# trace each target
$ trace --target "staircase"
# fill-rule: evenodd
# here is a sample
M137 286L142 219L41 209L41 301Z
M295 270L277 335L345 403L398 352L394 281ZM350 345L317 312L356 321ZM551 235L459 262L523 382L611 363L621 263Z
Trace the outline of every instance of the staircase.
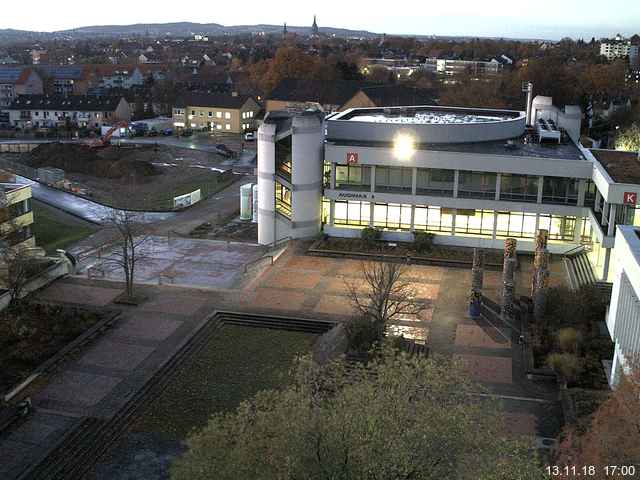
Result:
M563 261L569 282L570 288L575 291L587 286L594 286L608 296L611 296L612 284L598 280L588 257L589 249L586 245L582 245L566 253L563 257Z

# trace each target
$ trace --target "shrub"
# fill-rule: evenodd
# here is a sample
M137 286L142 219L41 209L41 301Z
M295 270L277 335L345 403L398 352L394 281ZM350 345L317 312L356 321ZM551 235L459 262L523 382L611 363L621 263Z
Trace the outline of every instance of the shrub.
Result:
M366 243L370 245L375 243L376 241L380 240L382 233L379 229L370 227L365 227L361 232L361 239Z
M417 253L422 254L431 252L433 245L434 234L425 232L414 232L414 248Z
M547 364L552 369L569 383L575 382L575 381L582 371L583 365L583 360L575 355L570 353L552 353L547 358Z
M374 345L382 339L384 332L384 327L377 324L374 320L367 316L361 315L352 318L346 325L346 331L349 350L352 351L362 353L369 351Z
M559 330L556 335L557 344L562 352L577 353L578 349L578 345L582 337L580 333L576 329L572 327L567 327Z

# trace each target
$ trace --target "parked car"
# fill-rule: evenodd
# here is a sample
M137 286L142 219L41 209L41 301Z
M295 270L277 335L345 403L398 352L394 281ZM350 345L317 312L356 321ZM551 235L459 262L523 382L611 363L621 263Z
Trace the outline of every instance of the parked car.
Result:
M215 146L219 153L224 156L227 157L233 157L235 154L235 152L231 150L224 144L216 144Z
M148 132L148 136L154 137L159 135L159 132L157 130L153 129L152 129Z
M244 136L245 141L253 141L256 139L255 132L246 132Z
M162 130L162 134L166 136L170 136L174 134L173 129L169 128Z
M182 136L185 137L189 137L193 135L193 130L189 129L186 129L182 131Z

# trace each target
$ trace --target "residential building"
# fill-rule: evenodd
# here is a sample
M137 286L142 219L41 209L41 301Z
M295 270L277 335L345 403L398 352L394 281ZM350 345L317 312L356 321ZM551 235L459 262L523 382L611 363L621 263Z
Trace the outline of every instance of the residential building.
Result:
M339 80L331 82L287 78L280 82L267 98L265 108L266 112L279 111L301 112L310 108L319 109L328 113L337 111L357 93L366 83L359 81Z
M92 83L95 88L115 89L120 88L127 90L136 87L140 87L144 85L147 80L160 81L166 79L166 66L157 64L140 64L138 65L96 65L91 67L92 73Z
M338 112L353 108L380 107L423 105L428 105L433 104L438 92L434 90L419 88L402 85L380 85L360 88L354 96L338 108Z
M64 96L71 95L85 95L91 83L91 71L87 66L75 65L65 65L61 66L55 65L43 65L39 67L39 71L43 72L44 76L51 81L53 88L52 92L48 91L44 93Z
M70 123L79 127L98 128L120 121L129 121L131 117L130 107L127 101L122 96L85 96L81 95L63 96L24 95L15 99L7 109L9 113L9 119L11 126L21 128L51 128L65 125Z
M31 203L32 193L30 185L21 183L0 181L0 205L4 208L0 208L0 240L4 242L10 247L19 249L24 248L32 248L36 246L34 237L31 231L31 226L34 222Z
M549 231L549 250L559 255L582 247L597 280L610 281L610 263L616 224L640 224L640 208L637 201L640 190L640 163L624 152L589 150L578 144L582 111L577 107L555 108L548 97L536 97L527 112L504 110L428 106L350 109L324 118L322 114L295 115L280 111L267 114L258 134L259 242L265 244L284 237L312 237L320 232L337 237L359 237L362 228L370 226L382 230L382 238L391 241L412 241L414 231L435 233L435 243L465 247L502 248L505 237L517 238L520 251L533 251L536 232L541 228Z
M48 62L48 54L47 50L33 49L30 53L33 65L37 65L44 64Z
M619 58L629 58L630 66L637 66L638 62L639 46L631 42L631 40L623 38L619 33L614 39L606 39L601 41L600 46L600 55L604 56L609 60L613 60Z
M173 107L173 125L178 129L188 129L203 130L227 133L241 133L255 130L257 126L256 120L261 107L253 97L234 94L191 93L182 97Z
M468 75L475 77L480 77L495 76L502 72L505 62L502 62L495 58L489 61L464 60L458 59L434 58L427 58L423 67L426 71L436 73L445 76Z
M20 95L31 95L43 93L43 83L41 78L35 71L30 68L22 67L0 67L0 109L9 106L16 97Z
M617 226L613 256L614 270L612 295L607 317L607 325L611 338L615 345L613 361L609 378L612 387L618 383L621 375L629 368L629 360L635 359L640 353L640 228L626 225Z

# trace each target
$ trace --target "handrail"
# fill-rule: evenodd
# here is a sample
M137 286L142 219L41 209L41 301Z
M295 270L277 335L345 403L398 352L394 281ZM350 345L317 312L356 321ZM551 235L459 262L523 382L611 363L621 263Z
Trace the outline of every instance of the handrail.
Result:
M568 257L573 255L581 251L590 251L590 250L586 245L582 244L579 245L563 253L563 257Z

